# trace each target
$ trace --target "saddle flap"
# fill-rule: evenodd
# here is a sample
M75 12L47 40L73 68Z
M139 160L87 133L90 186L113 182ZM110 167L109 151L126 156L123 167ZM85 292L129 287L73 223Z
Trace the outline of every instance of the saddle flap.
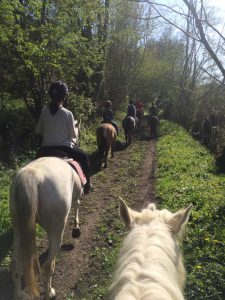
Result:
M86 176L85 176L83 171L80 165L77 161L69 159L68 161L67 159L67 161L72 168L76 171L81 181L82 185L85 185L87 182Z

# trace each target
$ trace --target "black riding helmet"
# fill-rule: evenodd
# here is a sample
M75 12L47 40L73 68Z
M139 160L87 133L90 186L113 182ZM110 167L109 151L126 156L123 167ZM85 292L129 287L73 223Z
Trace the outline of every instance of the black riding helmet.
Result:
M56 101L60 100L65 99L65 97L68 93L68 88L66 84L61 81L54 81L56 82L52 82L49 88L49 90L48 92L51 99Z

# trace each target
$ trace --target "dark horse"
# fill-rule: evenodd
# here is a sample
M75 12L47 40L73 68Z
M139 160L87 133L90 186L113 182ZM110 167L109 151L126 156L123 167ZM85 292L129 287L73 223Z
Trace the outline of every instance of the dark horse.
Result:
M132 116L128 116L123 120L122 124L124 131L125 136L126 144L127 145L131 144L131 139L134 132L136 128L136 122L135 118L131 117Z
M96 130L96 135L98 148L99 154L99 159L100 167L102 167L103 162L104 164L104 168L107 168L108 164L107 165L107 160L110 149L111 149L111 156L112 158L114 154L113 151L113 145L117 135L115 127L112 124L108 123L102 123Z
M152 139L156 139L158 135L157 133L159 122L159 120L157 116L155 115L151 115L150 117L149 115L148 122L148 126L150 129L150 138Z

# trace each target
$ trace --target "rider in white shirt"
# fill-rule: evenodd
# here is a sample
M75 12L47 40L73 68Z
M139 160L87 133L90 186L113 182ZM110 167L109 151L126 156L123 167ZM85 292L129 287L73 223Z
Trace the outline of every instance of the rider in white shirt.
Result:
M73 144L72 140L76 138L76 134L74 126L74 118L72 112L67 109L63 107L64 102L68 94L68 89L65 83L57 81L52 83L49 89L49 95L51 99L49 106L43 108L35 131L37 134L41 135L42 139L41 147L37 153L37 157L49 156L55 151L60 151L64 153L69 157L79 162L82 168L87 179L87 183L84 187L84 193L86 194L90 192L92 188L90 181L90 174L89 159L86 153L77 146Z

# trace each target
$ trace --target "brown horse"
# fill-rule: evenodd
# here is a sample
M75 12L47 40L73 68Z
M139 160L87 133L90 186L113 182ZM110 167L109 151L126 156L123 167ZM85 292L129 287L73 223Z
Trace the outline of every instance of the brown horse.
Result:
M155 115L150 115L148 119L148 126L150 129L150 138L153 139L157 139L158 133L157 134L158 129L159 121L158 117Z
M131 143L131 139L133 134L134 134L137 124L136 126L136 121L134 117L128 116L123 120L122 124L124 131L126 143L126 145L130 145Z
M103 163L104 163L104 168L107 168L108 164L107 165L107 160L110 149L111 149L111 156L112 158L114 154L113 151L113 145L117 135L115 127L112 124L108 123L103 123L97 128L96 132L97 142L99 154L99 163L101 168Z

